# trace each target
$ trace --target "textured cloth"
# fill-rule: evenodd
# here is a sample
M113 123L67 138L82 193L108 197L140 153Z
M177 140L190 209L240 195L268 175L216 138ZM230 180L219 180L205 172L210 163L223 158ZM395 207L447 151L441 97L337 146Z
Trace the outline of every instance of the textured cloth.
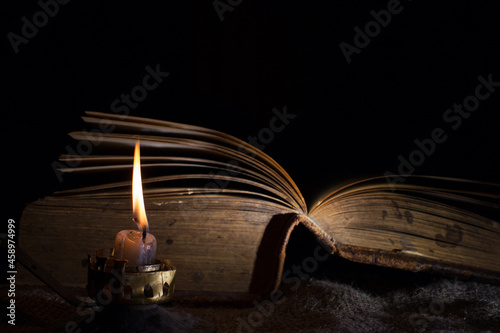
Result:
M382 295L375 295L350 285L328 281L304 281L295 292L290 290L285 293L280 304L263 302L252 309L238 310L215 310L210 308L200 309L183 309L215 323L220 332L354 332L500 332L500 287L486 284L439 279L423 287L396 290L387 292Z
M171 329L163 329L162 332L210 332L211 325L219 332L422 332L500 332L500 287L483 283L457 281L446 279L436 279L423 286L407 287L374 292L350 284L328 281L304 280L283 292L279 299L259 301L248 307L234 307L227 305L186 303L174 299L173 303L151 313L150 317L141 327L141 332L161 332L153 328L159 322L169 320L171 324ZM45 287L35 287L19 286L16 294L17 312L15 328L7 324L2 317L1 332L33 332L64 331L64 325L71 320L79 320L75 309ZM200 323L212 323L200 330ZM3 291L2 302L6 301ZM129 317L122 313L120 317Z

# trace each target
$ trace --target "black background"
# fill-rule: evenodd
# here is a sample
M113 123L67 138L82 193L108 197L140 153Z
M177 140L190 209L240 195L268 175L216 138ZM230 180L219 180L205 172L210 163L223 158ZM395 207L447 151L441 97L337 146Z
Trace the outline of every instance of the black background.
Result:
M428 138L433 128L443 128L448 137L422 165L417 167L415 173L500 181L499 136L500 87L455 131L442 120L444 112L474 93L480 75L500 82L500 6L497 2L401 1L402 9L348 64L339 46L342 41L353 45L356 25L363 30L367 22L374 20L369 11L386 9L389 1L242 1L220 19L211 1L157 1L153 2L73 0L59 7L59 12L15 53L7 35L10 31L21 36L24 15L30 22L41 7L36 1L5 1L1 3L1 77L3 82L1 106L2 124L2 185L4 218L19 219L24 205L65 186L59 182L51 166L67 145L77 147L66 133L85 128L80 117L86 109L111 113L111 102L141 83L148 65L171 74L129 114L204 126L228 133L245 140L269 125L273 107L298 116L263 149L288 171L310 204L325 190L344 180L398 171L398 155L408 156L416 147L413 140Z

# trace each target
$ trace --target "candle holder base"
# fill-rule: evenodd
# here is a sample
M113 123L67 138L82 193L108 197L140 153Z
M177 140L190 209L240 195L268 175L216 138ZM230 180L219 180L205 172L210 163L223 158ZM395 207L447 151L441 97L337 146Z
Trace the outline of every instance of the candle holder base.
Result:
M127 260L117 259L113 257L113 249L97 249L94 258L93 254L88 256L88 277L87 292L90 297L96 300L97 304L104 305L114 304L134 306L156 304L167 302L171 300L173 296L175 287L175 277L176 269L169 260L156 260L154 264L141 266L127 266Z

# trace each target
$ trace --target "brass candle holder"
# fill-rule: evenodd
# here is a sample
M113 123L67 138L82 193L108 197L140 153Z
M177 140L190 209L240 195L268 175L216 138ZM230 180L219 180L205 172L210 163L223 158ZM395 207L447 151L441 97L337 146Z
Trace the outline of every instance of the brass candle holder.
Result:
M127 266L127 260L118 259L114 258L114 249L97 249L95 256L88 254L88 278L87 291L88 295L102 305L125 305L129 306L158 304L170 301L173 297L175 286L175 277L176 269L169 260L156 260L154 264L141 266Z

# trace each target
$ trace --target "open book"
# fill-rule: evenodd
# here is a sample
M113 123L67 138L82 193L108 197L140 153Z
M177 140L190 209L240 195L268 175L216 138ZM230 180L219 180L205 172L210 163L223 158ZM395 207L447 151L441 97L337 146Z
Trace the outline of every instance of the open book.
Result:
M250 144L229 135L201 127L156 120L86 111L83 120L98 130L69 133L80 144L92 147L92 155L61 155L60 171L85 181L87 186L64 191L29 204L24 211L21 222L20 243L39 263L49 268L56 278L67 285L84 285L86 281L86 255L94 249L112 247L116 233L124 229L132 229L131 180L134 143L140 138L143 186L150 231L158 241L157 259L171 259L177 269L176 290L223 293L244 293L267 294L280 285L288 240L295 227L301 224L314 234L321 245L322 257L327 252L353 261L417 271L439 271L500 281L500 185L434 177L407 177L405 183L391 184L384 178L372 178L337 188L318 202L308 208L299 190L285 170L271 158ZM107 128L107 133L98 129Z

